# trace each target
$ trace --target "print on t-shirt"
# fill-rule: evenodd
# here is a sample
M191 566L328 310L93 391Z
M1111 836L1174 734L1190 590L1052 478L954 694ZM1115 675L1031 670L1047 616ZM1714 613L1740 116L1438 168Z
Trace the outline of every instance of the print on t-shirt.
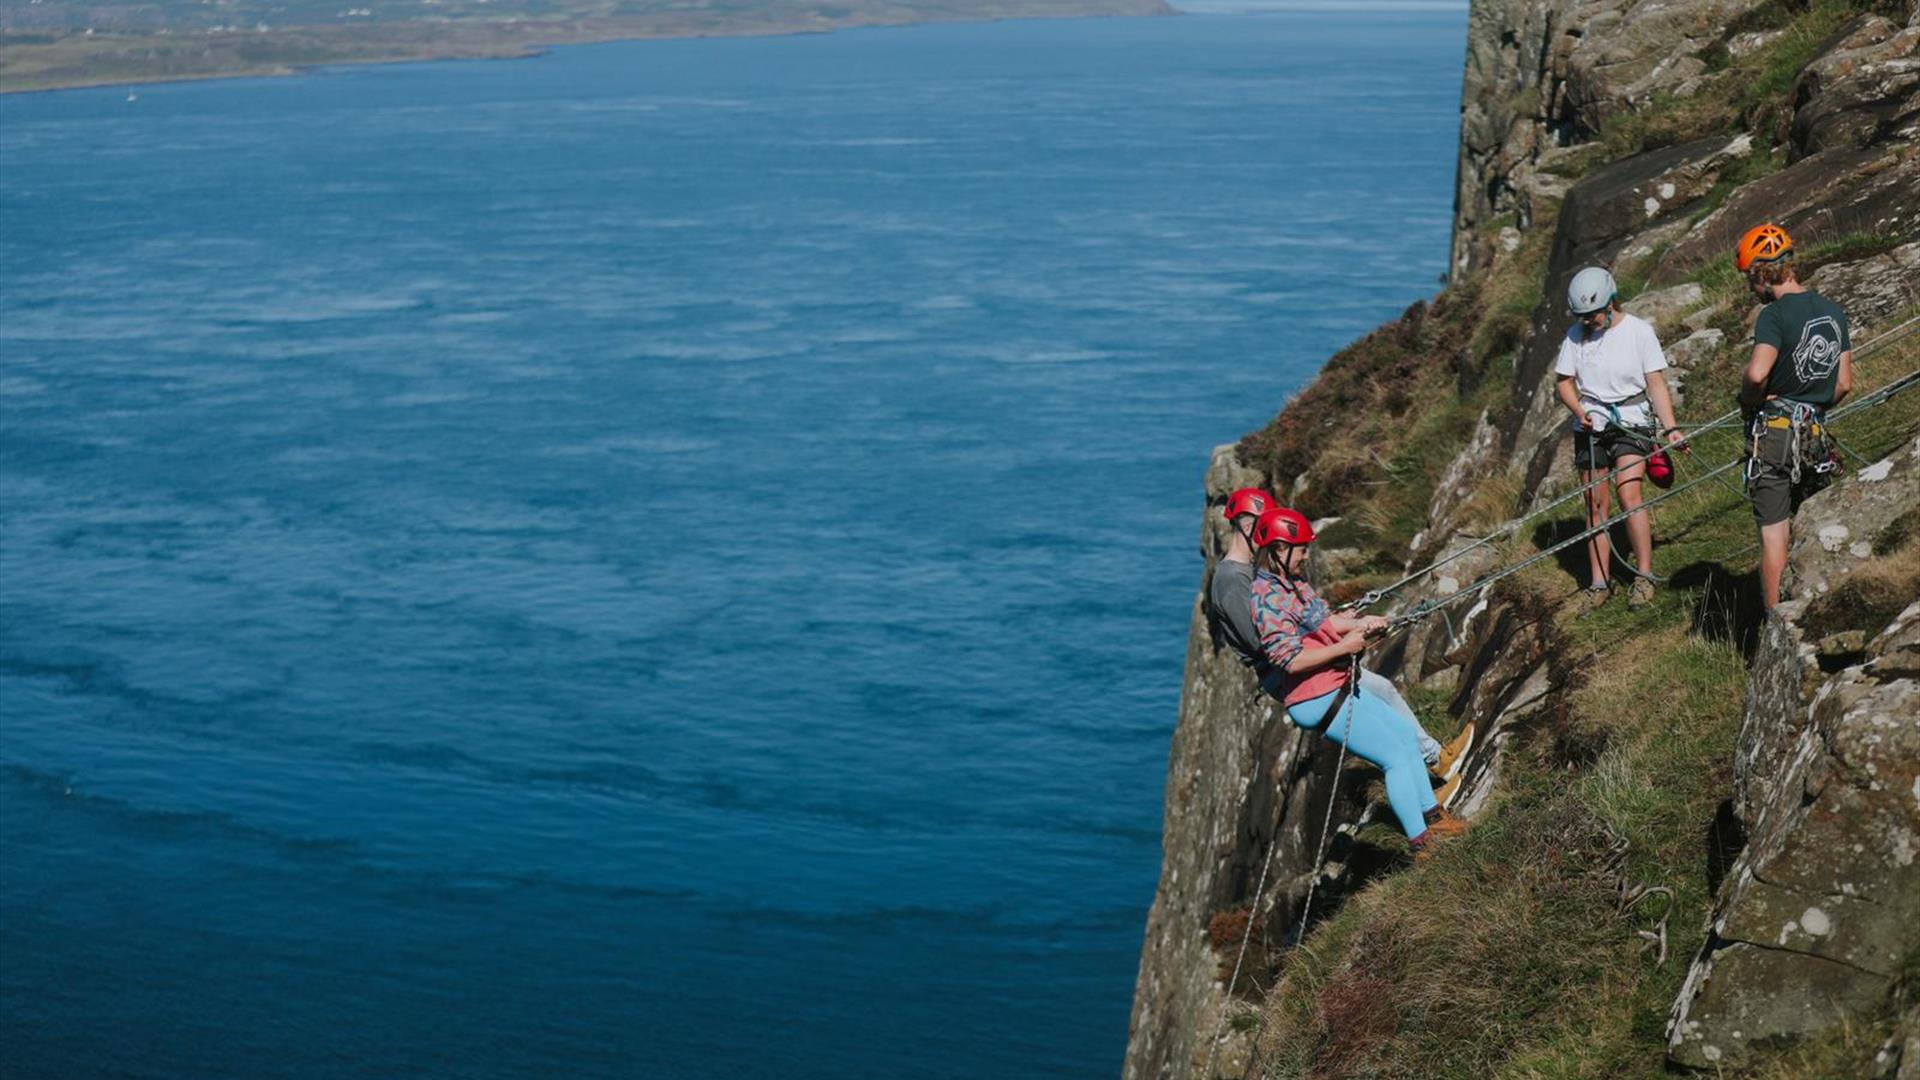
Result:
M1780 297L1764 307L1756 320L1753 338L1755 345L1770 345L1778 352L1765 386L1767 395L1819 406L1832 404L1837 389L1839 361L1851 346L1849 324L1843 309L1813 290L1803 290Z
M1823 315L1810 320L1804 324L1800 339L1792 354L1796 374L1804 383L1812 383L1824 378L1834 370L1841 354L1841 330L1837 321L1830 316Z

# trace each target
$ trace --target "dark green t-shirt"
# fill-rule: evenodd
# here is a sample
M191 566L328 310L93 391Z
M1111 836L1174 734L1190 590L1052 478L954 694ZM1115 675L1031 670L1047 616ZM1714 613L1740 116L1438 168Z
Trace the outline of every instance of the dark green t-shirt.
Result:
M1834 401L1840 356L1851 348L1848 322L1840 306L1810 290L1784 296L1767 305L1759 315L1754 328L1754 343L1774 346L1779 352L1767 382L1766 393L1816 405L1828 405Z

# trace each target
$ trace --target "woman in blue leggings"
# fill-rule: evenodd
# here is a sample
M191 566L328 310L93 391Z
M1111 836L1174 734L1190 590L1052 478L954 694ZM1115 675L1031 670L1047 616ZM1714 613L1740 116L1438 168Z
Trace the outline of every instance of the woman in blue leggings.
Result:
M1386 620L1371 616L1351 617L1334 613L1302 574L1307 545L1315 538L1310 523L1295 510L1275 507L1260 516L1254 527L1257 572L1252 591L1252 608L1261 648L1272 667L1264 688L1284 703L1290 720L1303 728L1317 729L1383 770L1390 806L1417 853L1434 840L1463 831L1464 823L1439 806L1431 788L1415 731L1384 697L1351 682L1352 658L1366 649L1369 636L1386 628Z

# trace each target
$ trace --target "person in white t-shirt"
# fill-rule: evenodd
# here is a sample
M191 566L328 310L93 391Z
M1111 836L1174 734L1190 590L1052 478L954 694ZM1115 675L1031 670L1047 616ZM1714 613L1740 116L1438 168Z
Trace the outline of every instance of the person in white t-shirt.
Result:
M1629 607L1640 608L1652 599L1652 532L1648 514L1640 509L1647 457L1655 451L1658 437L1683 450L1684 435L1676 425L1669 389L1662 371L1668 366L1652 325L1620 309L1613 275L1602 267L1579 270L1569 288L1568 313L1578 319L1562 341L1555 367L1557 396L1574 417L1574 461L1583 486L1612 469L1622 508L1633 513L1625 520L1638 571L1629 592ZM1609 596L1611 541L1604 530L1589 541L1590 582L1587 594L1589 610ZM1603 483L1592 486L1587 498L1589 528L1609 517L1612 491Z

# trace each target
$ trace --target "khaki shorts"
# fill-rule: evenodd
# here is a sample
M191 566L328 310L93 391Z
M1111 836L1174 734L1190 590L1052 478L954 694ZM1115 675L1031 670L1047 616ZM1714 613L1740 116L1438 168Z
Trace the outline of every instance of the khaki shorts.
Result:
M1749 469L1747 489L1756 521L1762 527L1787 521L1806 498L1825 488L1830 481L1829 474L1814 470L1824 454L1824 442L1803 448L1800 483L1792 481L1792 440L1790 430L1767 428L1760 437Z

